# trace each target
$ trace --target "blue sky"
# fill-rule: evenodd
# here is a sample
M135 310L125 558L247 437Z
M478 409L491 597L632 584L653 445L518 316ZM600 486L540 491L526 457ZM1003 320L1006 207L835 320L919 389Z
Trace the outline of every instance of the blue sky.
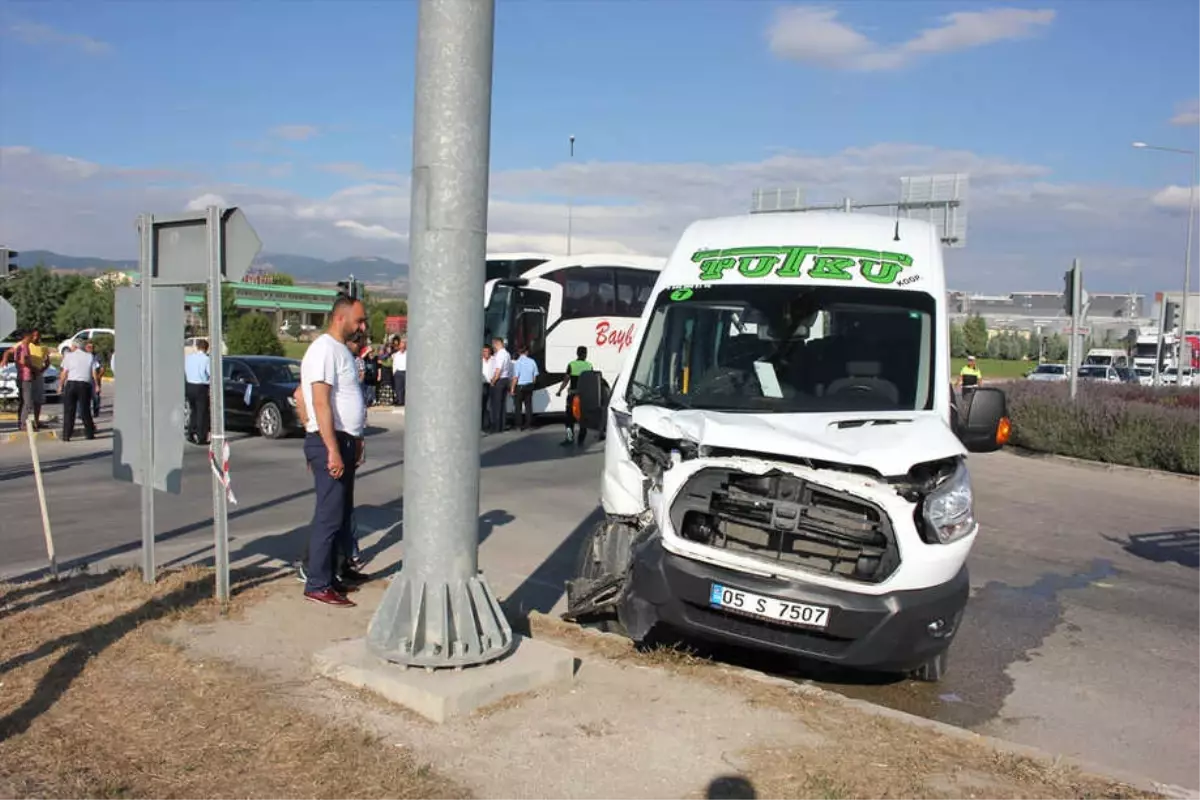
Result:
M493 118L493 247L554 247L567 194L577 199L577 236L599 248L665 252L690 217L745 211L752 186L802 184L810 200L836 200L845 193L891 199L898 175L965 169L972 175L971 244L954 258L980 265L960 275L981 288L1004 287L989 276L1046 255L1088 257L1115 283L1146 280L1182 250L1188 159L1130 149L1133 140L1196 148L1195 100L1200 93L1200 11L1195 0L1011 3L895 1L810 4L652 0L498 0ZM78 2L7 2L0 10L0 145L9 147L0 163L0 236L13 245L79 254L132 255L129 214L211 195L246 207L270 250L332 256L373 253L404 257L417 6L411 2ZM1032 267L1010 289L1056 286ZM575 160L568 164L567 135L578 136ZM65 156L96 169L63 169ZM1034 232L1015 245L1013 229Z

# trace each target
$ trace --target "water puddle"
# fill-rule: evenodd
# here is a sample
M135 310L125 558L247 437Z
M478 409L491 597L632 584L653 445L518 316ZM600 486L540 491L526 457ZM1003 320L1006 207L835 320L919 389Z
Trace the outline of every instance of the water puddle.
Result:
M1014 663L1030 661L1038 656L1035 652L1062 622L1064 610L1061 592L1087 588L1115 575L1116 571L1111 561L1093 560L1088 570L1066 575L1046 573L1029 586L1013 586L995 580L978 589L969 602L962 625L950 652L950 664L945 678L940 683L930 684L911 681L872 685L852 682L851 678L834 682L818 679L814 683L843 694L966 728L973 728L998 716L1014 682L1006 670Z

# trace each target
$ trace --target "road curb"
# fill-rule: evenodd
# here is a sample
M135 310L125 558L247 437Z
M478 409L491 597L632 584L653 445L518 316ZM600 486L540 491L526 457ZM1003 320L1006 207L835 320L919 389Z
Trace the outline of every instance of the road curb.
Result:
M17 431L0 434L0 444L5 443L25 442L28 438L28 434L23 431ZM56 431L52 430L42 430L35 433L35 437L39 440L54 440L58 439L58 435Z
M1007 446L1006 450L1021 457L1044 460L1054 460L1091 470L1109 472L1122 472L1160 479L1173 479L1194 482L1200 482L1200 475L1194 475L1129 466L1031 450L1016 446Z
M984 745L1002 753L1028 758L1058 766L1066 766L1094 776L1120 782L1139 790L1181 800L1200 797L1197 792L1176 785L1164 783L1136 774L1065 755L979 733L856 698L852 698L807 682L798 682L751 669L713 662L714 668L724 673L759 683L823 699L873 715L924 728L952 738ZM554 626L571 625L585 635L627 643L626 637L564 622L555 615L532 611L529 615L530 638L537 638L535 623L540 619L548 623L543 627L553 630ZM658 666L642 666L646 669L666 669ZM543 638L553 639L553 633L543 634Z

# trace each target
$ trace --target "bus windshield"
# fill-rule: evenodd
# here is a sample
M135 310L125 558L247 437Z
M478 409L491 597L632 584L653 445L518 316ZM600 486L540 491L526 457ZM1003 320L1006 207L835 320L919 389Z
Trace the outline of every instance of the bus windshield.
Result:
M513 286L497 283L493 287L485 312L484 327L485 343L490 343L492 338L497 337L507 339L511 323Z
M627 398L631 405L650 403L672 407L738 412L914 411L933 408L936 301L925 293L888 290L744 284L664 291L658 296L630 381Z

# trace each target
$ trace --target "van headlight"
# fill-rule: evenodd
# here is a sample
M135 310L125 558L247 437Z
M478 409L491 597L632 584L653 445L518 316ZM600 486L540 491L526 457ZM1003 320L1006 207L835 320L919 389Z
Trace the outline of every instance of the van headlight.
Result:
M978 527L973 511L973 493L969 473L965 463L960 461L952 476L926 496L923 505L923 516L931 535L926 539L934 543L947 544L975 533Z

